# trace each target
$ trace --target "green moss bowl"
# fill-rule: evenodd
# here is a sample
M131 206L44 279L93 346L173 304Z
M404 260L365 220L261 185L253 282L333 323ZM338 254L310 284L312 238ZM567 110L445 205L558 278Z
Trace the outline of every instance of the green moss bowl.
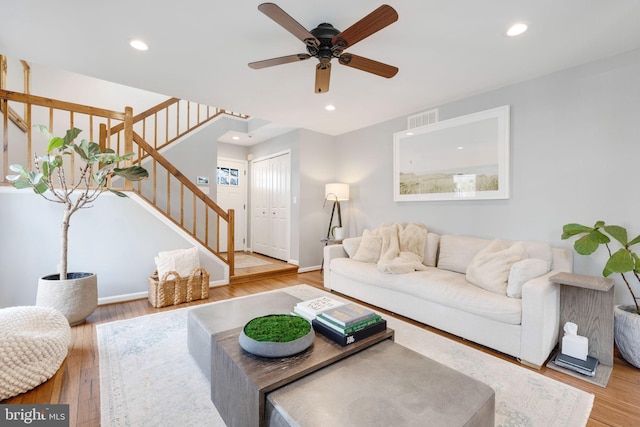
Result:
M294 315L280 314L275 314L255 318L248 322L243 329L239 337L239 344L246 351L257 356L273 358L292 356L305 350L313 344L315 333L309 322L302 318Z

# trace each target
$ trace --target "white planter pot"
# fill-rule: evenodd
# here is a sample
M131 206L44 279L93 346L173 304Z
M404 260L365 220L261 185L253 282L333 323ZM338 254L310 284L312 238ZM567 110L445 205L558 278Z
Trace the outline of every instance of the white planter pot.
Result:
M74 326L83 323L95 310L97 306L97 276L93 273L67 273L67 280L59 280L59 274L55 274L44 276L39 279L36 301L36 305L53 308L61 312L68 319L70 326Z
M628 362L634 366L640 368L640 314L635 313L635 305L623 306L618 305L614 309L614 336L616 345L622 357Z
M334 239L339 241L343 240L345 235L345 231L343 227L334 227L332 231L332 234Z

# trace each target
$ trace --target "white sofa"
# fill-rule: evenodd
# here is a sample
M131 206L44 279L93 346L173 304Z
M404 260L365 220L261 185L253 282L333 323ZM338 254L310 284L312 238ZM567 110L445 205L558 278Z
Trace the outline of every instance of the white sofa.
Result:
M559 287L547 279L555 273L572 271L572 253L570 249L554 248L543 242L521 242L518 246L527 248L523 259L512 264L508 272L507 291L511 296L495 289L491 291L468 282L467 269L472 262L476 265L481 255L498 242L505 247L512 247L517 242L506 242L453 235L439 235L429 232L426 238L421 270L400 274L388 274L373 260L359 261L358 250L367 236L366 230L362 237L345 239L342 244L325 246L324 251L324 286L329 289L434 327L515 357L525 364L539 368L543 365L558 342L559 328Z

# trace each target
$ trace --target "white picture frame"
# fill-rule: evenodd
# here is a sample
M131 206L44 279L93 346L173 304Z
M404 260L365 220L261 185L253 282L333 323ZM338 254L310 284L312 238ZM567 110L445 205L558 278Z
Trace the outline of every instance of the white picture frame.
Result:
M510 195L510 107L507 105L400 132L394 133L394 201L400 202L407 201L476 200L499 199L508 199Z

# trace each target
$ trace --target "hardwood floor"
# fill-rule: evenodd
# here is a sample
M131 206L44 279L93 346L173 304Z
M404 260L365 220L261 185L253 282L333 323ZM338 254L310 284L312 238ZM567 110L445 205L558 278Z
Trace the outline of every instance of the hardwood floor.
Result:
M130 302L101 306L90 316L85 324L72 328L72 340L67 358L59 371L50 380L31 391L2 402L12 404L32 404L65 403L70 405L70 426L100 426L100 401L98 351L95 326L99 324L173 309L177 307L154 308L145 299ZM605 426L640 426L640 371L627 363L616 353L613 372L607 388L602 388L547 368L537 371L542 375L565 383L595 395L595 400L588 426L598 427ZM265 278L234 285L211 288L209 299L176 306L180 308L286 287L302 283L323 288L323 278L321 273L316 271L302 274L288 274L277 277ZM450 338L528 369L512 358L385 311L377 309L386 315L400 318L425 329Z
M240 268L236 267L234 277L232 277L230 281L232 285L243 283L250 281L260 280L272 277L279 277L288 274L297 274L298 270L298 266L263 255L255 253L243 252L236 252L236 256L240 253L255 259L268 262L268 264Z

